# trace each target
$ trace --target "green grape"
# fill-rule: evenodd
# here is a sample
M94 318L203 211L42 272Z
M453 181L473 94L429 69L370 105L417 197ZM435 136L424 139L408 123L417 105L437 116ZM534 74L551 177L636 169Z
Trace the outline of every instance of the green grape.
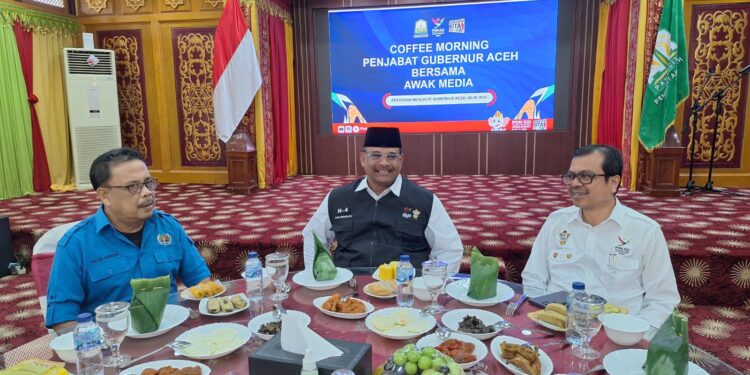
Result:
M419 369L423 370L430 369L432 366L432 360L428 357L423 355L423 356L419 358L418 363L418 365Z
M433 369L427 369L423 371L422 371L421 375L440 375L440 372L437 371Z
M403 366L407 361L407 355L403 354L395 354L393 358L393 362L398 366Z
M442 367L446 365L446 361L445 359L441 357L438 357L432 360L432 368L436 370L438 370Z
M415 351L414 351L407 353L407 358L408 362L413 363L415 363L419 361L420 356L419 352Z
M417 373L418 369L418 368L417 364L413 362L408 362L410 363L406 363L405 368L406 373L409 375L414 375Z
M435 358L437 350L435 348L431 347L426 347L422 349L422 355L431 358Z

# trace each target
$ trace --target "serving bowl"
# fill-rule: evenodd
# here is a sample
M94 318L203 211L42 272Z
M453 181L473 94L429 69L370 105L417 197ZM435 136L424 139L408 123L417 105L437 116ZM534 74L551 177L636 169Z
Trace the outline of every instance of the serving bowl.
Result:
M602 323L607 336L615 343L624 346L630 346L639 342L644 336L650 327L649 323L642 319L636 316L626 314L617 313L613 314L603 314L599 315L599 319Z
M50 342L49 347L54 350L58 357L62 360L68 363L76 363L77 355L75 351L74 344L73 332L70 332L56 337Z

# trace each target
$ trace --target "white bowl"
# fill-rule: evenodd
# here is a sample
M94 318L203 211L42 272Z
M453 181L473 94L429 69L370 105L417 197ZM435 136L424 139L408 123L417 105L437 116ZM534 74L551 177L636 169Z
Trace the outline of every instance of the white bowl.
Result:
M73 332L69 332L55 338L50 342L49 347L54 350L59 358L64 361L70 363L76 363L77 357L74 346Z
M422 277L417 277L413 279L412 283L414 291L414 296L418 299L422 301L427 301L427 302L431 301L431 296L425 285Z
M630 346L639 342L644 336L650 327L649 323L644 320L633 315L623 314L603 314L599 315L599 319L602 323L607 336L614 342L623 346Z

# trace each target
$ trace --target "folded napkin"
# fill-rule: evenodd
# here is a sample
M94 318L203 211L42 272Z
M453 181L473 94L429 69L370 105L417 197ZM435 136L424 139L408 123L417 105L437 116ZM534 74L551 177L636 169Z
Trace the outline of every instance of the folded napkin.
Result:
M335 279L337 273L337 269L335 266L329 253L315 233L314 235L315 246L316 252L313 267L313 275L316 281L323 281Z
M306 326L302 325L293 316L287 315L282 316L282 327L280 340L282 349L289 352L305 355L305 348L312 348L313 361L318 362L327 358L332 357L341 356L343 352L313 331Z
M688 325L686 317L674 311L665 321L651 340L648 349L646 361L643 367L646 374L667 374L684 375L688 373L689 348L688 337Z
M150 279L132 279L130 283L133 290L133 296L130 305L131 324L135 331L139 333L149 333L157 330L162 319L170 292L171 279L169 275Z
M497 280L499 268L499 264L497 258L482 255L478 249L473 247L471 254L470 282L468 292L468 296L477 300L481 300L495 297L497 293Z

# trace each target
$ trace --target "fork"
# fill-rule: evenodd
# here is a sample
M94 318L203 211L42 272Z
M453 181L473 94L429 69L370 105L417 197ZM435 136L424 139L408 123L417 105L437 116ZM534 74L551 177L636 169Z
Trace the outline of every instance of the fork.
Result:
M509 304L506 310L505 315L507 316L511 316L515 315L515 314L523 303L527 300L528 296L527 294L522 294L519 299L515 302Z

